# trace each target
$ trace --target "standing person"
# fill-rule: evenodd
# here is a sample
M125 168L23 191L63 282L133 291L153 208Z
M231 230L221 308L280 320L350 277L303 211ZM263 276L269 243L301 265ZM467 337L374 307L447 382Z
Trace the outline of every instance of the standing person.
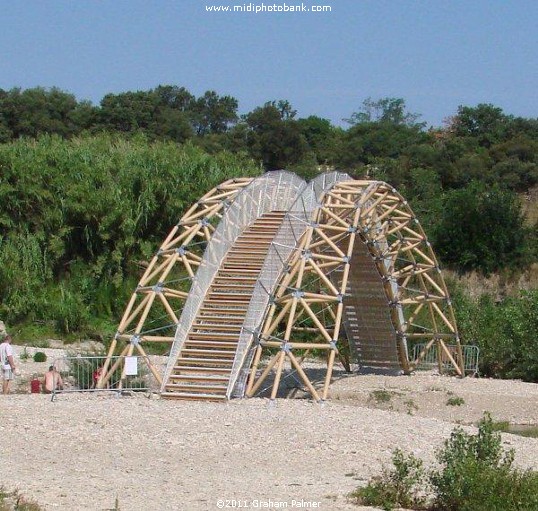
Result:
M9 394L11 381L13 380L13 375L15 370L15 366L13 354L13 349L11 345L12 338L8 334L0 345L0 362L2 370L3 382L3 394Z

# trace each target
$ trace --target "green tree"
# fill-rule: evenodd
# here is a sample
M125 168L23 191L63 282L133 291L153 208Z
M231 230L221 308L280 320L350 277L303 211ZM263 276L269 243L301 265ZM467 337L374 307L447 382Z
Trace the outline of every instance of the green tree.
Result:
M411 127L401 124L394 124L386 122L372 122L353 125L343 134L339 148L338 154L335 158L337 165L349 170L362 165L373 164L380 158L386 158L397 160L406 154L411 146L424 143L430 140L431 135L422 131L417 127Z
M214 91L206 91L203 96L198 98L192 107L191 117L196 134L201 136L209 134L216 134L225 132L232 125L237 121L238 117L237 115L238 101L234 98L230 96L220 96Z
M79 105L74 95L62 91L54 87L50 89L37 87L24 90L14 88L7 92L3 91L0 95L0 131L5 140L8 136L15 138L23 136L35 137L45 133L58 134L66 137L78 133L88 125L78 125L81 120L81 110L92 110L91 104L85 103Z
M117 131L125 133L148 132L153 128L159 103L157 96L150 91L138 91L136 92L128 92L117 94L108 94L103 97L100 104L100 117L101 123L104 129L112 131Z
M434 231L434 243L437 252L445 263L461 271L477 270L486 274L506 268L518 267L528 262L529 253L528 232L524 225L524 221L517 195L496 186L488 189L482 183L474 182L464 188L447 192L444 198L438 222Z
M480 104L475 107L459 106L457 113L449 122L449 130L456 136L477 138L478 143L482 146L489 147L493 144L502 141L506 136L509 125L513 118L504 114L502 109L491 104Z
M159 105L162 107L166 107L181 112L188 112L193 111L196 100L195 96L190 93L186 88L170 85L160 85L152 91L157 97Z
M268 103L278 109L280 116L282 120L290 120L295 118L298 111L294 109L291 104L288 100L280 100L276 101L272 101Z
M245 120L248 130L246 141L250 154L256 159L261 161L267 170L283 169L300 162L307 154L308 146L297 121L289 118L272 102L268 102L263 107L259 107L245 116Z
M310 117L300 119L297 121L301 131L310 149L315 155L318 164L333 164L338 147L343 131L339 128L335 128L328 119L324 119L317 116L308 116Z
M371 123L386 123L411 127L424 127L424 124L415 122L422 116L419 114L407 112L404 98L396 98L386 97L374 101L372 98L368 98L363 102L361 110L353 113L349 119L343 119L353 126L358 124Z

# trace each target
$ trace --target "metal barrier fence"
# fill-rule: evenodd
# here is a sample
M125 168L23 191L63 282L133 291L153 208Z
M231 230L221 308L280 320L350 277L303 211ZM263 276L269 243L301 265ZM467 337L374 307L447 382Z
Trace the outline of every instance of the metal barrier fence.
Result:
M113 370L109 372L110 376L98 389L97 384L101 376L101 372L107 357L103 356L68 356L55 359L53 365L56 372L53 378L54 387L51 393L53 401L57 394L75 392L115 392L119 394L126 392L158 392L160 386L147 365L148 359L161 373L166 362L159 363L157 359L164 357L118 356L111 357L110 366Z
M474 376L478 375L479 371L478 363L479 359L479 350L478 346L472 345L461 345L464 362L464 370L465 374L469 374ZM439 362L438 355L438 345L433 345L417 366L417 369L430 369L434 367L438 367ZM441 351L441 362L443 366L443 370L449 373L453 367L451 361ZM413 359L415 360L427 345L424 343L414 344ZM453 358L457 360L457 345L445 345Z

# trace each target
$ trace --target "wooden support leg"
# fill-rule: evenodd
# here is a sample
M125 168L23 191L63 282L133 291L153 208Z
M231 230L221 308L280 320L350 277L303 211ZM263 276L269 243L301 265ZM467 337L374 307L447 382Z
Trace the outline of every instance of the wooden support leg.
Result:
M322 399L325 400L327 399L328 392L332 374L334 362L336 349L332 349L329 354L328 364L327 369L326 377L323 390Z
M442 352L441 345L439 339L436 340L437 356L437 361L439 374L443 374L443 367Z
M422 360L424 358L435 342L435 339L433 339L429 341L425 347L414 361L410 369L412 370L416 369Z
M109 370L107 374L102 378L98 385L98 388L104 388L109 382L112 376L119 366L123 358L126 354L130 346L131 345L126 345L120 354L115 362Z
M162 380L161 376L156 370L154 366L151 362L147 354L140 344L139 342L136 346L136 347L139 352L144 359L148 367L152 373L159 385L159 388L162 384Z
M303 381L316 401L321 401L320 397L300 365L291 351L288 354L292 364L295 368Z
M248 380L247 386L245 394L250 397L257 370L262 353L263 349L262 349L261 345L257 345L256 351Z
M445 354L451 363L454 367L459 376L463 376L462 372L459 366L454 359L452 355L442 340L438 340L439 344Z
M115 337L111 343L105 362L102 369L98 380L96 383L96 388L103 389L103 379L107 373L110 362L116 348L117 343L117 339Z
M263 372L260 376L256 383L252 388L248 394L247 392L247 397L250 397L255 394L272 369L275 364L278 360L279 353L278 355L277 353L271 360Z
M286 355L285 351L283 349L279 354L278 359L278 363L277 367L274 381L270 399L273 400L276 398L277 393L281 377L282 371L283 366Z

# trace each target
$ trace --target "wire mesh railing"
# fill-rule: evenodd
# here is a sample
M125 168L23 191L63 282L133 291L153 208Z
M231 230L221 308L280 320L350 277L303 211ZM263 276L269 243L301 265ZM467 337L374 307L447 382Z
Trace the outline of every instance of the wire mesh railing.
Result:
M265 213L272 211L288 211L298 195L306 186L305 181L294 174L285 171L269 172L256 179L240 192L217 227L205 252L202 261L194 278L190 293L182 312L163 379L163 388L173 370L174 365L201 305L212 282L219 269L222 262L235 241L245 228Z
M253 340L258 336L264 314L287 263L312 220L312 217L318 206L321 195L330 189L336 182L349 179L349 175L335 172L320 175L303 188L301 193L290 207L282 224L272 242L258 279L255 286L240 336L228 387L227 396L242 397L244 394L246 382L254 351Z
M52 365L54 373L52 377L52 387L50 391L53 401L58 394L78 392L86 393L97 392L158 392L160 385L148 368L148 359L153 366L162 370L164 365L164 358L155 356L142 357L138 356L115 356L110 358L110 368L102 385L97 385L102 376L102 372L107 356L67 356L56 358Z

